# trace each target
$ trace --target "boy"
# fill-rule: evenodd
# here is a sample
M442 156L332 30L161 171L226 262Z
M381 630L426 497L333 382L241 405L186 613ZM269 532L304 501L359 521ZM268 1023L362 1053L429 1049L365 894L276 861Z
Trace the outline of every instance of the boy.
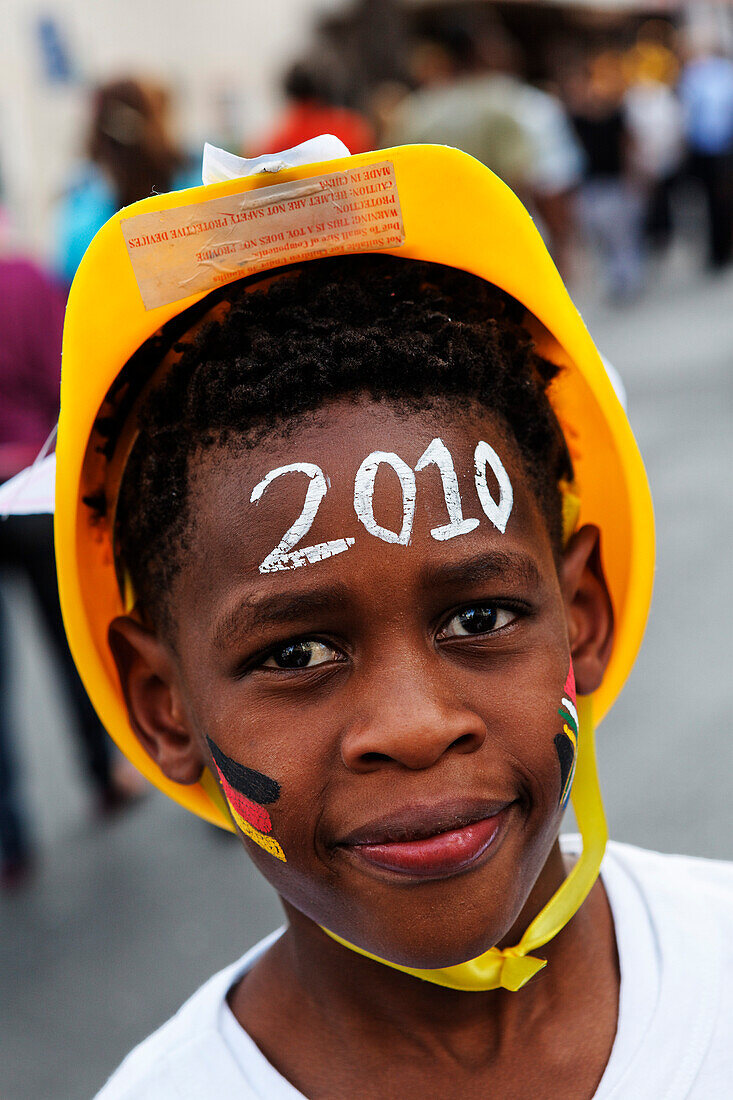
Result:
M597 879L606 836L593 759L593 715L608 708L633 662L649 601L653 555L649 491L632 435L590 340L525 213L493 175L457 151L416 146L303 166L147 201L123 212L101 232L79 271L67 317L57 485L57 552L63 604L72 648L95 703L126 753L164 790L209 819L229 822L283 901L288 927L212 980L164 1027L134 1052L102 1090L101 1097L337 1097L418 1096L577 1097L724 1096L730 1085L731 868L611 847ZM560 848L557 831L571 791L585 845Z

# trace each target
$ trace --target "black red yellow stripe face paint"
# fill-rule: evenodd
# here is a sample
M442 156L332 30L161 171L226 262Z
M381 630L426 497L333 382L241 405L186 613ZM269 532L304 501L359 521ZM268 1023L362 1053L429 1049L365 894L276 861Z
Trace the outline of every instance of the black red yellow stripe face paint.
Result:
M272 835L272 824L267 807L278 800L281 786L273 779L258 771L248 768L227 756L211 739L207 739L224 794L227 800L235 823L242 832L262 848L281 861L286 863L286 857L279 843Z
M558 713L562 722L562 732L555 735L554 742L559 759L561 783L560 805L563 810L566 806L570 795L576 764L579 726L576 705L576 693L574 671L571 663L564 689L563 697Z

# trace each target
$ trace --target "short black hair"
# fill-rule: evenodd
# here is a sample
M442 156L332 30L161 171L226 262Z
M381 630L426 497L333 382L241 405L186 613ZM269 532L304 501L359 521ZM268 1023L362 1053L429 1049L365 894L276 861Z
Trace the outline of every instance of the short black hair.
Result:
M515 441L558 554L562 539L562 502L559 481L573 479L571 458L546 392L559 368L539 355L523 323L524 309L514 298L474 275L436 264L369 254L316 260L285 271L288 276L256 285L263 277L242 280L216 292L178 318L139 351L120 378L127 412L151 368L172 346L180 356L139 410L139 432L121 482L116 519L115 546L143 606L155 622L169 626L167 598L179 569L193 521L189 506L189 468L192 457L218 446L253 446L274 427L283 429L335 398L365 396L406 409L425 408L442 401L468 409L478 403L500 419ZM205 324L190 342L178 342L184 331L218 301L225 303L219 320ZM111 451L117 429L112 423L102 426Z

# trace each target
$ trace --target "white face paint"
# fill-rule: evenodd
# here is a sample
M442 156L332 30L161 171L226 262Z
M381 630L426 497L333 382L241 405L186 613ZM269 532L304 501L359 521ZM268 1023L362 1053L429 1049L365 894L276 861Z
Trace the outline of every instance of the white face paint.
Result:
M415 474L398 455L388 452L374 451L364 460L357 471L354 488L354 505L357 516L369 533L388 543L407 545L410 539L414 517L416 490ZM379 466L383 463L389 465L397 475L401 484L403 504L403 518L401 530L398 534L376 523L373 508L373 498L376 476Z
M461 499L457 477L452 457L444 442L439 438L434 438L417 463L415 469L418 473L431 464L435 464L439 470L450 523L432 529L431 534L434 539L444 541L472 531L479 525L479 519L464 519Z
M311 463L293 463L272 470L253 489L249 502L258 503L267 488L276 478L289 473L305 473L310 479L302 511L276 547L262 562L259 567L260 573L296 568L307 563L314 563L348 550L354 542L354 538L342 538L294 550L295 546L310 530L321 502L328 489L328 482L320 467Z
M354 485L354 506L357 517L369 533L385 542L405 546L409 544L412 531L416 500L416 473L394 452L374 451L363 460L356 474ZM348 550L356 542L353 537L340 538L298 549L294 549L310 530L330 483L319 466L312 463L295 463L273 469L253 489L249 502L257 503L272 482L284 474L303 473L310 479L302 511L278 544L260 564L259 571L263 573L296 568L307 563L315 563ZM513 507L513 491L510 479L498 455L488 443L480 440L475 449L475 485L482 509L497 530L504 532ZM472 531L480 524L476 518L464 519L458 479L451 454L443 441L436 436L416 463L415 471L421 472L434 463L440 474L449 522L430 531L434 540L445 541ZM403 515L401 529L397 533L378 524L374 515L374 493L377 473L381 464L389 465L399 479L402 492ZM487 467L491 468L499 487L499 502L494 500L487 483Z
M481 441L477 444L475 451L475 483L481 505L488 518L500 532L504 534L513 505L513 488L508 475L498 455L488 443ZM495 502L487 485L486 470L488 464L490 466L498 482L500 494L499 503Z

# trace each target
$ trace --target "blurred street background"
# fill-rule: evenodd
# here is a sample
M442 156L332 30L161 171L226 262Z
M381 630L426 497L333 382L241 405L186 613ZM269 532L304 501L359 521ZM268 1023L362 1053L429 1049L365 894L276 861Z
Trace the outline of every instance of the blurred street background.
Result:
M128 0L5 0L0 17L0 483L32 460L56 422L62 308L75 268L95 231L117 207L152 193L197 183L204 139L246 156L282 149L322 132L336 133L353 151L405 142L435 141L464 147L506 179L530 207L597 343L626 385L630 417L649 471L657 518L658 572L648 634L629 684L599 733L600 767L612 837L644 846L714 858L733 859L731 638L733 514L733 6L726 3L618 0L580 3L392 0L210 0L206 3ZM92 1095L131 1047L167 1018L198 985L280 922L278 902L231 838L194 819L151 789L111 750L72 671L59 629L47 518L0 522L0 1100L74 1100Z

